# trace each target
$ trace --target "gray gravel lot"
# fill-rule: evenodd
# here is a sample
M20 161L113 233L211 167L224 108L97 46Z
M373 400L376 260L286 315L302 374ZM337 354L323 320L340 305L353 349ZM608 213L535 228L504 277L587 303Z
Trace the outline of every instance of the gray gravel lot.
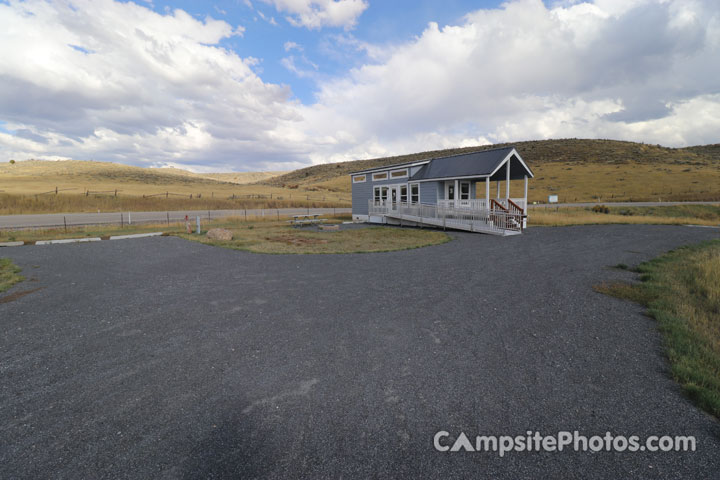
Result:
M260 255L205 246L170 237L86 244L19 247L0 251L20 265L29 279L9 292L42 289L0 306L0 478L579 478L711 478L720 475L720 424L694 407L670 378L654 321L644 316L639 306L592 292L591 285L632 275L609 267L620 262L633 265L681 245L719 237L717 229L663 226L588 226L530 229L525 235L507 238L457 233L451 243L422 249L378 254L298 256ZM548 433L577 430L586 435L696 435L698 450L692 453L508 453L503 459L492 453L439 453L433 447L433 436L438 430L475 435L523 435L528 429Z

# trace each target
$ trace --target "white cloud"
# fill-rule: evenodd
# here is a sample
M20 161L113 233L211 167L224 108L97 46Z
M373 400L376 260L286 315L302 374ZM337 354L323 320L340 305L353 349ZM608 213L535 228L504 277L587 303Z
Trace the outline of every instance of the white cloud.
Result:
M365 0L262 0L266 3L274 5L278 12L289 14L286 18L293 26L317 29L327 26L332 27L341 27L349 29L355 26L358 18L369 5Z
M720 99L717 80L720 76L720 50L717 40L720 10L714 0L618 1L605 0L548 8L539 0L515 0L499 9L470 12L461 24L441 28L432 22L418 38L394 48L388 58L353 69L347 75L321 83L315 105L303 108L309 137L324 138L313 148L313 161L375 155L378 151L393 154L445 147L449 138L452 143L477 138L495 142L558 137L604 137L653 142L676 146L720 141Z
M284 45L284 49L287 53L293 50L303 51L304 49L303 47L295 42L291 41L287 41Z
M101 0L76 0L72 3L33 1L0 4L0 118L8 131L27 131L25 138L8 134L0 135L0 151L9 158L49 155L122 161L136 164L172 161L194 164L204 163L228 169L242 162L248 167L267 167L263 162L286 156L287 148L267 143L268 134L279 121L299 118L287 87L264 83L250 68L258 61L252 58L243 59L216 44L223 39L236 35L243 30L210 18L200 22L179 9L167 15L156 14L139 5ZM297 157L289 155L289 162L298 164ZM84 53L70 46L82 47L91 53Z
M258 75L258 59L241 57L218 45L224 39L242 34L242 28L210 18L200 21L179 10L160 15L133 3L83 0L50 2L33 0L0 3L0 118L0 155L6 158L51 157L89 158L155 165L173 164L205 169L285 169L310 163L380 156L492 142L565 137L615 138L677 146L719 142L720 122L720 9L715 0L598 0L593 3L572 1L548 7L539 0L512 0L499 9L471 11L459 24L440 27L433 23L409 42L387 46L373 45L344 32L330 41L346 51L362 52L365 63L338 77L329 77L292 42L285 43L285 67L318 83L315 102L307 106L292 100L290 88L266 83ZM277 7L299 19L298 6L320 4L288 0Z

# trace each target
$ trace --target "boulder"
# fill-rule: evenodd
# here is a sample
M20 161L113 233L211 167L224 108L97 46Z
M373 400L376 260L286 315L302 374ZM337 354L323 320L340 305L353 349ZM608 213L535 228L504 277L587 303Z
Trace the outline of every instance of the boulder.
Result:
M209 239L223 241L229 241L233 239L233 235L231 231L226 229L219 228L210 229L207 233L207 238Z

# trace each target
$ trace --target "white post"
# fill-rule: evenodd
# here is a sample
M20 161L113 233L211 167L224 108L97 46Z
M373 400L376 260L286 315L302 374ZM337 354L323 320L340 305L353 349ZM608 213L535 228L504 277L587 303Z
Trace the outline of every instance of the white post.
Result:
M459 180L456 179L455 182L454 197L453 201L454 200L453 206L456 208L458 207L458 203L457 201L459 198Z
M528 177L526 174L524 177L524 201L523 214L526 214L528 209L527 201L528 193Z
M510 197L510 159L508 159L508 161L506 165L506 198L509 199Z
M497 193L496 198L499 199L500 197L500 180L498 180L497 183Z
M486 209L489 210L490 208L490 179L488 175L485 182L486 186Z

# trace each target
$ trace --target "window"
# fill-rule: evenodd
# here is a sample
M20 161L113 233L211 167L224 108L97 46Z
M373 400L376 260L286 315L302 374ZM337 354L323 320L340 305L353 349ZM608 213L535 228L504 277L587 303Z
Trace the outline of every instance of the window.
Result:
M353 183L361 183L366 181L366 175L357 175L353 177Z
M381 173L377 173L373 174L373 177L372 177L374 181L387 180L388 176L388 174L387 172L383 172Z
M410 193L411 203L415 204L419 203L419 184L417 183L413 183L415 184L410 184Z
M468 182L460 182L460 200L469 200L470 198L470 183Z
M408 171L407 169L404 169L400 170L392 171L390 175L392 179L393 178L400 178L407 177L408 175Z
M388 198L388 187L380 187L381 193L381 200L386 201Z
M374 201L376 202L380 202L381 196L381 190L380 192L381 187L374 187Z
M408 189L407 185L401 185L400 188L400 202L403 203L407 203L408 201Z

